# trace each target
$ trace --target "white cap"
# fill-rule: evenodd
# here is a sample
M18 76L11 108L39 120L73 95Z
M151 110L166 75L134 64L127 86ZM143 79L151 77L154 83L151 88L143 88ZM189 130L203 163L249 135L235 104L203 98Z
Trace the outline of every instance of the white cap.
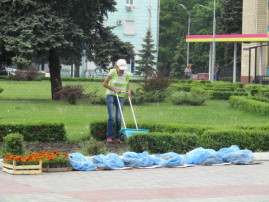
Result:
M125 59L120 59L116 62L118 63L116 63L120 70L127 70L128 66L127 68L127 63Z

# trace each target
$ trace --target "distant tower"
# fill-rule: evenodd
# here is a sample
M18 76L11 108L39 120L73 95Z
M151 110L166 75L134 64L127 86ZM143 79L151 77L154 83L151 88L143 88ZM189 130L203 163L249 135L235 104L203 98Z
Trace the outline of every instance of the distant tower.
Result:
M242 34L264 34L268 33L268 0L243 0ZM249 52L247 48L263 45L259 42L253 43L242 43L241 72L241 82L248 83L249 67ZM256 70L256 76L266 76L267 72L268 62L268 47L266 46L262 48L262 58L261 55L261 48L257 48L257 55L256 59L257 63ZM254 76L255 52L255 48L251 52L251 68L250 73L252 79ZM267 44L264 41L263 44Z

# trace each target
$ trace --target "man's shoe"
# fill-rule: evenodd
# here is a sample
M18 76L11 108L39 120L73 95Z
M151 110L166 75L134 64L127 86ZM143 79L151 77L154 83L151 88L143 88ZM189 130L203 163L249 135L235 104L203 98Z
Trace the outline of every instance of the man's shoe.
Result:
M113 142L112 138L107 138L107 142Z

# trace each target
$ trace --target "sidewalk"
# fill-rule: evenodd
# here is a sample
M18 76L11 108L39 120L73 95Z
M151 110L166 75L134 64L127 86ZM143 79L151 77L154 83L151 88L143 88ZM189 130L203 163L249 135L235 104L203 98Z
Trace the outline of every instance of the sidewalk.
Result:
M0 202L61 202L104 201L138 201L161 202L166 201L170 202L175 201L186 202L196 201L201 202L216 201L220 202L227 201L231 202L236 201L254 201L261 202L269 201L269 161L261 161L261 164L251 165L234 165L212 166L199 166L183 168L163 168L101 171L83 172L79 171L65 172L43 173L40 175L11 175L0 171ZM2 163L0 163L0 170L2 167Z

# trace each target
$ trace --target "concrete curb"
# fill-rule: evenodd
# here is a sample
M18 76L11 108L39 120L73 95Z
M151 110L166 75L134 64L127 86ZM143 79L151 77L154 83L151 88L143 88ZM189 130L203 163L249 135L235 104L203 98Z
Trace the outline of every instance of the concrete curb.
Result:
M255 152L254 154L253 152L254 160L255 161L269 161L269 152Z

